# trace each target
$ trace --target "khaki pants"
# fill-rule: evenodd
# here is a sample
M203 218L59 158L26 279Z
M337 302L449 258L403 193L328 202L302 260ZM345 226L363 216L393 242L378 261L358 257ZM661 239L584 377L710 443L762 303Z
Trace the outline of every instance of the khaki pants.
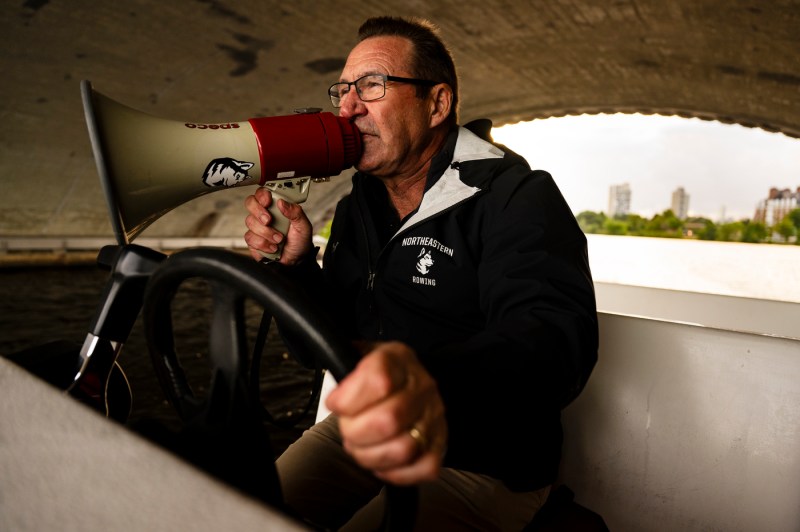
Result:
M285 501L290 508L314 525L325 528L360 532L378 529L384 515L385 493L382 482L360 467L343 451L336 417L331 415L307 431L280 456L276 463ZM549 486L536 491L516 493L509 490L499 481L488 476L445 468L437 481L418 485L419 499L416 524L416 530L444 531L469 530L519 531L530 521L546 500L550 490Z

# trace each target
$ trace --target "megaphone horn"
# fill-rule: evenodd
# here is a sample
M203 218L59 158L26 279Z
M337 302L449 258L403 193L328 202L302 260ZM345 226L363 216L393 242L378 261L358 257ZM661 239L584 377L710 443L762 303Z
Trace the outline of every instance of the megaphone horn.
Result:
M246 121L213 124L175 121L156 117L121 104L93 90L90 82L84 79L81 83L82 100L93 151L116 239L120 245L130 243L139 233L165 213L197 197L215 191L243 185L269 186L275 197L270 211L274 227L285 234L289 224L277 208L277 200L281 198L299 204L307 199L311 181L337 175L354 165L361 153L361 137L354 125L347 120L317 109L286 116L252 118ZM275 260L280 257L280 250L266 257Z

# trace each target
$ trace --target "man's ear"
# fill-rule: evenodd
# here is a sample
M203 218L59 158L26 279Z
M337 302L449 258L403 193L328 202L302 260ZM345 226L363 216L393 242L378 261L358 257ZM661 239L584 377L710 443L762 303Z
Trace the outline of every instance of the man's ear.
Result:
M447 83L441 83L436 85L431 89L430 100L430 127L436 127L445 121L450 114L453 100L453 94L452 89Z

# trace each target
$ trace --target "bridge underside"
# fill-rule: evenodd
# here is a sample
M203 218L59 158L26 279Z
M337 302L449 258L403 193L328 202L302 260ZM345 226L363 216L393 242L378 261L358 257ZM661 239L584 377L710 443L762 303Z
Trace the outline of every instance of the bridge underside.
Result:
M662 2L657 0L536 2L449 0L426 2L391 0L355 2L270 1L226 3L207 0L100 2L77 0L68 3L27 0L0 12L5 65L0 101L4 121L0 141L4 193L0 197L0 235L110 235L110 225L89 144L79 94L79 80L88 78L98 91L132 107L160 117L201 122L220 122L291 113L296 107L328 107L324 90L338 76L361 20L375 14L418 15L436 21L455 55L461 76L461 122L485 116L498 125L553 116L615 112L676 115L735 123L800 138L800 1L778 0L763 5L744 0L705 0ZM202 197L155 224L150 231L182 236L226 236L242 232L241 201L248 188ZM348 184L344 177L313 191L307 206L315 220L323 220Z

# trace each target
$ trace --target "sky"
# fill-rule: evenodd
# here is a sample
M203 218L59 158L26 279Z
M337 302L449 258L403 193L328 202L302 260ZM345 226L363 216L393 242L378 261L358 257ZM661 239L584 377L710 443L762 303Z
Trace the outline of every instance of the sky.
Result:
M525 157L533 168L546 170L552 174L574 214L587 210L607 212L610 186L627 183L631 186L631 211L649 218L671 207L672 191L682 186L689 195L689 216L706 216L712 220L752 218L758 202L766 198L771 187L797 189L800 185L800 140L758 129L709 121L676 117L615 114L611 115L586 115L544 119L493 128L493 138Z

